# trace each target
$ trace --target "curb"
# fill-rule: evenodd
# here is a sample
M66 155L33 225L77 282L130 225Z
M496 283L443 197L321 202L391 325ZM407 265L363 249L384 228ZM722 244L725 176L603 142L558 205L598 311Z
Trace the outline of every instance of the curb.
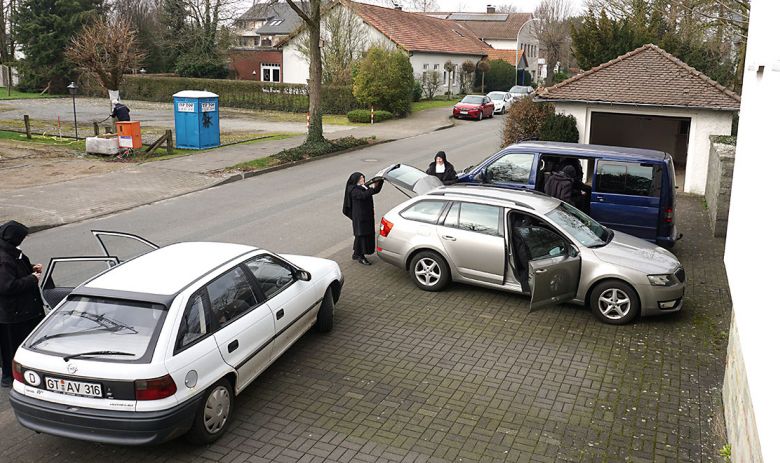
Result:
M322 159L326 159L358 150L399 140L401 138L391 138L377 141L376 142L347 149L312 158L292 162L259 170L237 173L206 187L175 195L156 199L148 202L84 217L68 222L33 225L28 227L30 234L66 225L82 222L88 220L104 217L167 200L202 191L269 173L312 162ZM454 126L453 122L449 122L425 133L430 133L450 128ZM201 172L196 175L208 175L210 172Z

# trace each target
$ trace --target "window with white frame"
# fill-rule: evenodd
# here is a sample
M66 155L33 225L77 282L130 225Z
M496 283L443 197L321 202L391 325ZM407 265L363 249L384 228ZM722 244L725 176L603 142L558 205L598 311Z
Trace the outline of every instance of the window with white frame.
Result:
M261 63L261 80L265 82L280 82L280 64L271 64Z

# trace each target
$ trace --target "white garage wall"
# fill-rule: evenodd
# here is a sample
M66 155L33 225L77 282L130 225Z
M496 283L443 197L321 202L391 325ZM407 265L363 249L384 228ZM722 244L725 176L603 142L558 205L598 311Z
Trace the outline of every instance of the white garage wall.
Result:
M444 79L445 74L444 65L448 60L458 67L452 75L453 80L451 89L455 94L460 92L458 75L464 61L471 61L476 64L481 58L481 56L475 55L462 55L413 52L410 57L410 61L412 65L415 79L420 80L426 64L428 65L428 71L435 71L434 68L438 64L438 72L440 73L443 84L439 88L436 94L442 94L446 92L448 88L447 83Z
M556 110L560 113L573 115L577 120L577 126L580 137L580 143L590 143L591 113L600 112L643 115L650 115L691 118L691 122L684 191L690 193L703 195L706 187L706 181L709 159L710 137L714 135L727 135L731 134L732 113L727 111L698 110L658 107L634 107L615 105L603 105L579 103L571 103L555 102Z

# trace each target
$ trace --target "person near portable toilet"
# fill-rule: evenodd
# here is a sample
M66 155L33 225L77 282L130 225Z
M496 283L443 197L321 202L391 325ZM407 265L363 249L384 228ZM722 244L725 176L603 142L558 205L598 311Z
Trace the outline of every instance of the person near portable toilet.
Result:
M364 175L359 172L354 172L348 179L345 190L342 210L343 214L351 220L354 238L352 259L364 265L372 265L366 256L375 253L375 224L373 196L381 191L383 182L379 181L367 186Z
M44 317L43 303L38 284L41 277L42 264L32 265L28 257L18 248L28 233L28 228L16 221L10 221L0 226L0 352L2 360L2 387L10 387L13 381L12 370L12 361L18 347Z
M428 169L426 170L426 174L435 176L441 180L444 185L449 185L457 183L458 180L456 171L453 165L447 159L445 151L438 151L434 157L434 161L430 163Z

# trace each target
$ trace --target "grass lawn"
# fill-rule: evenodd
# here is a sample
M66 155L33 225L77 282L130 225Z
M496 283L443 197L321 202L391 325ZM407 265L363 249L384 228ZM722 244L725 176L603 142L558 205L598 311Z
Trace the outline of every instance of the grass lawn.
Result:
M40 95L39 92L25 93L27 92L21 92L12 88L10 96L8 95L8 89L4 87L0 87L0 100L9 99L30 99L49 98L58 97L58 95L52 95L48 94Z
M26 134L10 131L0 130L0 140L10 140L22 142L41 144L52 145L70 148L83 151L85 150L85 142L83 139L77 140L70 138L60 138L55 136L45 135L32 135L32 139L27 139Z
M149 156L143 155L138 159L142 161L158 161L171 159L175 158L204 152L220 148L218 147L210 148L202 150L186 149L173 148L172 153L168 155L164 146L155 151L158 154L153 154ZM237 143L234 144L253 144L276 140L281 140L301 135L300 133L266 133L255 139Z
M251 115L252 117L266 121L277 122L306 122L306 113L301 113L274 111L267 110L255 111L239 110L242 115ZM346 115L323 114L323 124L332 125L362 125L349 122ZM230 112L233 108L224 107L222 110L223 113Z
M414 112L435 108L440 108L453 106L460 101L460 97L455 99L442 99L426 100L422 100L418 102L412 102L411 107L411 111Z

